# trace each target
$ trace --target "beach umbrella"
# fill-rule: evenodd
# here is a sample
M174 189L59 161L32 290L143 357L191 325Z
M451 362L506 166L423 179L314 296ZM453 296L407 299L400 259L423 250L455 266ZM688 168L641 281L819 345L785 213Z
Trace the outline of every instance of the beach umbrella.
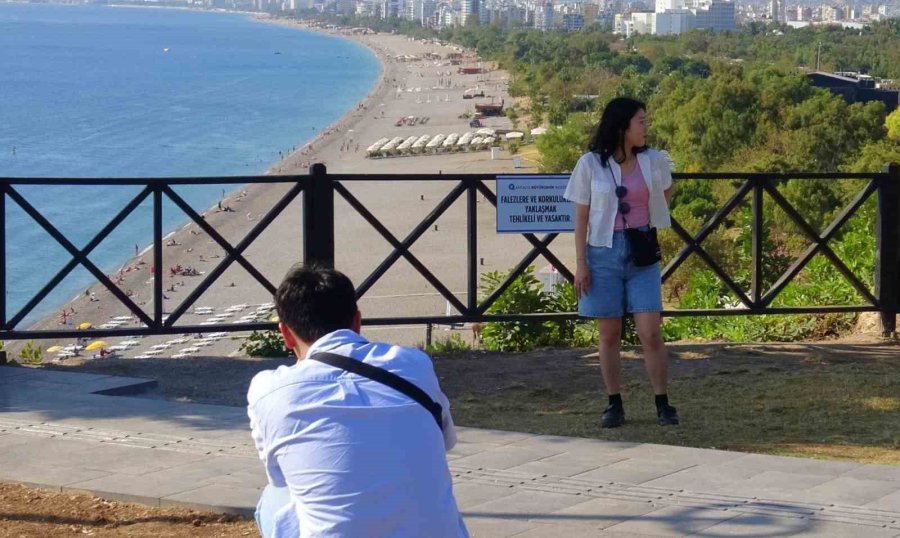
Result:
M547 129L543 127L538 127L536 128L531 130L531 135L536 136L542 135L547 133Z
M93 325L89 322L83 322L77 326L77 329L81 330L91 328L92 326Z
M506 134L505 137L507 140L514 139L518 139L523 137L524 135L523 133L514 131Z
M57 345L55 345L50 347L45 350L49 353L53 353L61 351L64 349L63 346Z
M85 351L92 351L107 347L109 345L104 341L99 340L92 342L85 347Z

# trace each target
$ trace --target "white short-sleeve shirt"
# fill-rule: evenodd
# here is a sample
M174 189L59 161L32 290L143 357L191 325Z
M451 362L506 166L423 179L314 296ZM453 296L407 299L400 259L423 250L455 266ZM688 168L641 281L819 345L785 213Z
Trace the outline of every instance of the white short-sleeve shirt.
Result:
M621 183L621 168L614 159L609 159L607 167L602 166L598 154L589 152L580 157L571 175L564 195L566 199L575 203L590 206L588 237L588 244L597 247L611 247L618 207L618 200L615 194L616 185ZM672 160L667 152L650 149L638 154L637 159L649 191L650 226L658 228L671 227L671 222L668 206L664 192L672 186Z
M430 358L420 350L370 341L350 330L338 330L317 340L308 353L328 351L389 370L418 386L443 408L443 435L429 411L412 399L382 384L314 360L303 360L293 365L260 372L253 378L247 395L252 436L272 485L289 488L293 507L276 513L275 537L397 537L469 537L454 498L446 453L457 442L446 396L442 393Z

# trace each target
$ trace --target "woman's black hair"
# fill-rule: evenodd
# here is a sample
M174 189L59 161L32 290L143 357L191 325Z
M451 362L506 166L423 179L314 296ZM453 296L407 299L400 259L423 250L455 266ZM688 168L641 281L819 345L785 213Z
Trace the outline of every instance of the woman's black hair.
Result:
M617 148L624 147L625 132L628 128L633 117L641 110L646 111L646 107L643 102L627 97L619 97L610 101L604 109L601 118L589 147L590 151L599 154L603 166L608 166L608 160L615 152ZM635 155L647 149L647 145L640 147L633 148Z

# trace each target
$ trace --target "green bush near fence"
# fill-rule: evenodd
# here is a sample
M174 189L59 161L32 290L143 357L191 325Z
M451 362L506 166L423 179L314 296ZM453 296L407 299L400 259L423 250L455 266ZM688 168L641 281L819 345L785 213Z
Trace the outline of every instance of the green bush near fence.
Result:
M19 357L22 363L29 364L41 364L43 357L43 350L40 345L37 344L33 341L28 341L19 353Z
M292 353L285 348L284 342L279 331L273 330L271 331L253 331L241 345L240 350L250 356L255 357L267 357L276 358L289 357Z

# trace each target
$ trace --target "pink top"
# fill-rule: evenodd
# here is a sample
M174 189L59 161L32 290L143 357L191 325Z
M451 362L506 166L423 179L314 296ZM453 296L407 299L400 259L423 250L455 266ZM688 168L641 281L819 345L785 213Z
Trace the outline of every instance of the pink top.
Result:
M639 163L635 162L635 165L629 173L625 174L621 181L628 191L623 200L629 204L630 210L623 220L623 215L617 212L614 230L619 231L626 229L625 219L627 222L627 228L636 228L646 226L650 224L649 203L649 191L645 182Z

